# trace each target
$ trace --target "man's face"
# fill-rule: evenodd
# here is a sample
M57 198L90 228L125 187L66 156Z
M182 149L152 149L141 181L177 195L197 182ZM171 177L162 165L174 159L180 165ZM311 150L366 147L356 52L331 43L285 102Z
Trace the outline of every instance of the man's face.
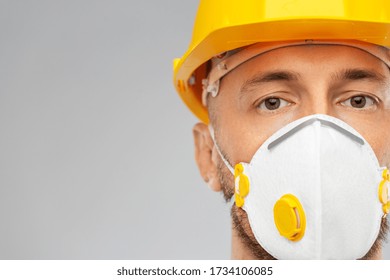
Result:
M209 97L209 108L211 123L215 131L216 140L222 152L233 167L238 162L249 162L261 144L275 132L292 121L313 114L325 114L341 119L357 130L371 145L382 167L390 165L390 94L390 71L384 63L370 54L355 48L344 46L296 46L277 49L261 55L243 64L222 79L219 95L215 98ZM244 211L234 207L232 213L234 223L239 232L240 238L247 239L247 244L251 249L254 256L263 256L255 250L261 250L251 231ZM219 158L217 164L217 172L226 197L230 197L234 192L234 178Z

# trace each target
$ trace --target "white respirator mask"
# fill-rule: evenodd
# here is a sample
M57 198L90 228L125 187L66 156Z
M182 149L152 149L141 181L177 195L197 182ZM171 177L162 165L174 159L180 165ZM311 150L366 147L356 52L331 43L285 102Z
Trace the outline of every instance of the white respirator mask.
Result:
M239 163L233 168L224 157L215 143L225 164L234 175L235 181L235 205L246 211L251 229L257 241L269 254L278 259L357 259L365 256L375 242L380 230L381 221L389 211L390 206L388 190L390 181L389 170L380 166L374 152L366 140L354 129L339 119L330 116L317 114L302 118L291 123L279 130L264 142L254 155L250 163Z

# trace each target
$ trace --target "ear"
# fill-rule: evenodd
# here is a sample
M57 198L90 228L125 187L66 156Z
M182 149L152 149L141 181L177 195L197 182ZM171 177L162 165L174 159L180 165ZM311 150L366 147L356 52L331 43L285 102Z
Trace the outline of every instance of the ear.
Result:
M217 162L217 158L215 152L214 143L211 136L207 125L203 123L199 123L194 126L193 131L195 150L195 160L199 169L201 175L203 179L209 186L212 190L218 192L222 190L218 175Z

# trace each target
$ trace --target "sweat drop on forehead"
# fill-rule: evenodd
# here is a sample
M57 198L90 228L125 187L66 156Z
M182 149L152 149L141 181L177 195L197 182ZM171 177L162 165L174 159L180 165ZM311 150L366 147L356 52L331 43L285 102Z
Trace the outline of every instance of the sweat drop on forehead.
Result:
M325 115L312 115L292 122L275 133L262 144L249 163L237 163L233 169L220 152L224 162L234 175L235 181L235 205L246 211L253 234L260 245L269 253L277 259L357 259L365 256L374 243L379 234L381 221L389 211L389 189L390 176L388 170L380 166L374 152L368 143L360 134L347 124L336 118Z

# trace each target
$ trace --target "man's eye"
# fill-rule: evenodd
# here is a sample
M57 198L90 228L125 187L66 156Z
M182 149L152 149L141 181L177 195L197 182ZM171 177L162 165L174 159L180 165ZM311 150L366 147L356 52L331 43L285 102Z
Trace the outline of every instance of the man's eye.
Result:
M267 111L276 110L282 108L290 104L289 102L283 99L274 97L271 97L264 100L259 104L258 108L262 110L269 110Z
M346 106L352 107L358 109L363 109L372 106L376 104L376 101L372 98L367 96L361 95L357 95L359 96L354 96L348 99L341 103L342 104Z

